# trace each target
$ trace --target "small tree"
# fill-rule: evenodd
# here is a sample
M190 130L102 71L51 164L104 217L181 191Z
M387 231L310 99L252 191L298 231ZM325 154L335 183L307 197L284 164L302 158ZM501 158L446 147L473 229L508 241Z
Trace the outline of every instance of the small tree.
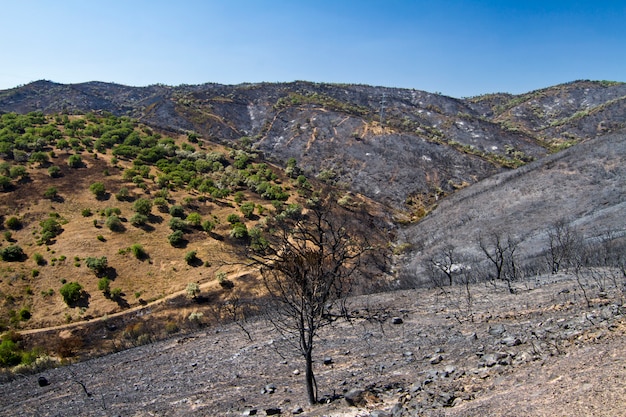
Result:
M83 166L82 158L78 154L74 154L69 156L68 161L68 166L72 168L79 168Z
M370 247L364 235L356 233L355 222L357 218L333 204L330 197L326 202L311 207L308 213L297 219L285 219L277 224L278 231L268 236L267 244L252 252L251 258L260 265L263 282L271 301L269 318L277 331L293 341L305 361L305 379L308 398L311 404L317 403L317 389L313 366L313 354L318 331L340 317L345 317L345 298L350 291L353 277L359 269L362 257Z
M11 245L5 248L0 249L0 257L3 261L10 262L18 262L23 261L26 257L26 255L21 247L17 245Z
M101 182L95 182L90 185L89 190L95 195L98 200L103 199L106 195L106 190L105 185Z
M66 304L70 306L78 302L82 298L83 294L83 287L77 282L68 282L61 287L60 292Z
M134 202L133 207L136 212L145 216L146 216L150 215L152 208L152 201L147 199L141 198Z
M516 261L515 253L517 249L519 242L510 236L504 237L498 233L494 233L487 238L479 237L479 245L481 249L486 256L488 261L492 264L495 273L492 277L496 280L502 280L506 281L508 289L511 294L515 292L512 286L512 281L515 281L518 277L519 272Z
M198 284L193 282L187 284L186 291L187 297L191 298L192 299L196 299L197 297L200 293L200 288Z
M93 257L87 257L85 260L87 267L94 272L97 276L100 276L106 272L108 268L108 260L106 256L103 256L99 258Z

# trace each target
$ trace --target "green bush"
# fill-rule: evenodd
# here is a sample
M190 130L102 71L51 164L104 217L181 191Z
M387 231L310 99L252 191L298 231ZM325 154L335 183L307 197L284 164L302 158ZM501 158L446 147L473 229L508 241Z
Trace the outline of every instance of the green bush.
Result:
M11 245L7 247L0 250L0 256L3 261L10 262L16 262L23 261L26 257L25 253L20 246L16 245Z
M97 199L103 199L106 195L106 189L105 185L101 182L95 182L90 185L89 190L94 194Z
M131 217L130 222L133 226L138 227L144 226L148 221L148 217L145 215L138 213L136 213Z
M69 307L74 304L80 300L83 295L83 287L77 282L68 282L61 287L59 291L65 302Z
M184 258L185 260L188 264L192 264L198 261L199 260L197 257L197 252L195 251L190 251L186 253Z
M105 224L111 231L118 232L123 232L125 229L120 219L117 215L112 215L107 218Z
M79 168L83 166L82 157L79 155L74 154L69 156L68 161L68 166L72 168Z
M93 214L91 210L92 209L86 208L81 211L81 215L84 217L88 217L92 215Z
M52 200L56 199L58 196L58 190L55 188L57 187L48 187L44 193L44 198Z
M238 239L243 240L248 238L248 231L246 225L242 223L238 222L238 223L233 224L230 234L231 237Z
M39 253L35 253L33 256L33 258L37 264L37 265L42 266L46 264L46 260L44 259L43 255Z
M110 295L110 279L107 277L102 277L98 282L98 289L103 292L104 296L108 298Z
M200 214L199 213L193 212L188 215L186 219L187 224L191 226L192 227L196 228L201 226L202 218Z
M202 223L202 228L205 232L210 233L215 227L215 223L211 221L207 220L203 222Z
M85 262L87 267L98 276L99 276L106 272L108 268L108 260L106 256L99 257L101 258L93 257L86 257Z
M147 257L147 253L141 244L137 244L130 245L130 249L134 256L138 259L144 259Z
M235 224L241 221L238 215L234 213L227 215L227 221L232 224Z
M21 221L17 218L17 217L13 216L11 217L5 221L5 226L9 229L13 230L17 230L21 229L22 225Z
M133 208L136 212L145 216L147 216L151 213L153 202L147 199L141 198L137 200L133 203Z
M184 234L181 230L177 230L172 233L172 234L168 236L168 240L171 245L175 247L182 246L185 240L184 238Z
M57 165L53 165L48 168L48 175L53 178L57 178L61 176L62 174L60 167L56 166Z
M240 210L246 219L247 218L251 218L254 212L255 206L255 204L251 202L247 202L243 204L242 204L240 208Z
M170 219L169 224L170 229L175 231L178 230L185 230L187 226L187 223L180 218L176 217L174 217Z
M184 209L182 206L178 205L174 205L169 208L169 214L173 217L183 218L184 216Z

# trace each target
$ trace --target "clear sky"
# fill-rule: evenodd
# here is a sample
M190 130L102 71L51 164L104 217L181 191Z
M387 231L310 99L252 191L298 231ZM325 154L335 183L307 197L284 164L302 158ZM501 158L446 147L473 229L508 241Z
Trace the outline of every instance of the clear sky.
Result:
M64 83L103 81L138 86L160 83L171 85L204 83L283 82L299 80L412 88L462 97L495 92L520 93L578 79L626 81L626 0L567 1L437 0L152 0L0 0L0 90L43 79Z

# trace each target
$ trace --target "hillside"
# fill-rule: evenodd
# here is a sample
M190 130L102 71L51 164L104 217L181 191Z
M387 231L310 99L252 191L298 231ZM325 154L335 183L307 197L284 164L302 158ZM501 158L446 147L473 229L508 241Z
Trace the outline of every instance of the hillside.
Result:
M307 83L220 85L128 87L102 83L64 85L39 81L16 89L0 92L0 111L42 111L46 113L104 111L135 118L148 125L175 132L196 132L205 138L227 144L243 140L257 150L269 161L284 167L288 158L295 157L307 176L320 178L361 193L404 213L421 217L438 198L508 168L512 168L584 139L624 128L623 115L626 84L582 81L553 87L519 96L491 95L465 99L457 99L420 91L356 85L340 85Z
M541 272L549 266L546 257L549 246L549 231L560 222L578 233L588 242L599 242L606 239L624 242L626 235L624 216L626 212L626 169L623 163L626 158L626 134L620 133L590 139L575 146L512 171L495 175L442 201L436 209L420 223L403 228L401 240L406 253L400 257L398 268L408 281L425 283L424 260L439 258L449 246L456 248L458 262L475 263L477 258L484 258L479 247L480 238L496 234L502 237L511 236L519 243L519 267L526 269L526 275Z
M352 300L358 305L348 315L360 325L332 328L326 336L324 348L331 356L347 355L341 369L321 372L329 390L330 412L351 386L368 387L379 397L403 404L398 416L418 409L436 416L440 408L454 405L458 415L484 409L499 415L484 398L512 368L525 381L536 373L535 360L557 371L551 357L576 370L583 350L598 342L609 353L623 346L623 311L626 270L626 184L626 83L579 81L518 95L500 93L460 99L414 90L367 86L306 83L130 87L98 82L68 85L39 81L0 93L0 228L0 330L5 331L0 346L2 368L20 363L38 367L35 357L47 354L66 363L162 341L180 356L178 345L206 336L193 352L206 351L215 330L215 342L227 348L209 356L245 367L245 380L231 385L257 391L270 382L269 350L281 342L270 338L261 316L264 292L257 268L250 268L248 254L264 245L286 219L307 221L311 209L326 199L349 221L350 234L368 236L370 258L352 289L357 295L379 293ZM491 365L475 364L477 355L503 353L491 332L492 321L506 324L520 340L505 350L510 363ZM342 343L367 340L378 332L393 334L371 344L385 352L385 368L349 374L362 358L370 365L367 343L351 349ZM196 396L189 413L206 408L240 415L247 402L229 397L243 395L236 389L208 404ZM438 367L427 376L422 369L447 342L450 365L465 368L451 382ZM399 333L389 318L402 317L412 324ZM143 363L159 374L172 370L159 361ZM106 397L115 410L137 409ZM256 404L272 405L265 397L246 393ZM351 416L376 408L371 403L358 411L339 409ZM169 393L172 402L188 404L178 391ZM206 390L229 390L220 379ZM76 410L89 415L92 406L81 403ZM345 381L341 388L331 385L339 373ZM289 381L285 389L282 407L289 403ZM512 394L503 386L492 398ZM174 410L161 402L153 412ZM455 391L449 402L442 400L446 390ZM528 330L547 325L553 333ZM427 352L414 357L413 344ZM221 372L206 364L201 365L207 373ZM598 374L598 382L616 375ZM231 339L238 328L242 341ZM47 393L65 398L52 387ZM108 393L107 382L96 382ZM228 382L242 375L227 374ZM115 366L103 358L104 368Z

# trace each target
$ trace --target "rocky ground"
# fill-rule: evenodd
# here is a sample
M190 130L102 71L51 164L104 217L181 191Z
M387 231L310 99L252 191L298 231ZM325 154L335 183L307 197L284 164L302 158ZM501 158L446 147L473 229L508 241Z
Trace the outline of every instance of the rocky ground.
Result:
M308 406L305 395L302 362L286 341L277 336L268 324L261 319L245 323L252 340L236 325L201 329L194 334L136 348L0 384L0 415L17 416L202 416L282 415L363 417L512 415L555 416L626 416L626 324L624 300L615 294L587 290L593 304L589 308L575 280L568 276L549 277L550 283L530 281L517 283L515 295L502 288L480 283L470 287L471 305L465 288L400 291L360 297L351 301L354 320L324 330L317 349L316 371L322 405Z

